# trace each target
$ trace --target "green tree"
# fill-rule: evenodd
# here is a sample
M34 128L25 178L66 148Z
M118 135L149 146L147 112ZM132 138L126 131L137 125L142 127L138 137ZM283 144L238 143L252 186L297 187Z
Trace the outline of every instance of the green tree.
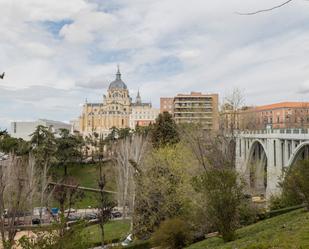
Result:
M79 151L81 141L77 136L70 134L69 130L65 129L61 129L60 132L60 137L56 139L57 150L56 151L56 157L57 159L64 168L64 174L66 177L67 173L67 167L69 162L77 161L81 156L80 153L81 155L80 149Z
M309 160L302 160L291 166L286 173L285 177L282 183L282 194L284 199L290 201L288 202L296 203L303 202L306 206L306 208L309 212L309 180L308 182L309 176Z
M193 167L197 164L193 158L191 153L183 145L179 144L172 147L168 146L155 150L146 158L144 163L140 166L140 170L139 174L135 176L136 194L133 219L134 223L134 227L133 232L136 237L141 239L150 237L153 232L159 227L162 221L170 218L189 215L192 205L194 193L191 183Z
M35 158L36 165L41 169L41 198L40 202L42 207L44 202L45 192L48 186L47 177L48 179L48 173L52 162L55 156L56 148L57 150L56 141L54 135L47 127L40 125L36 129L31 135L31 139L30 142L32 146L32 151Z
M183 248L190 243L192 238L191 235L190 226L188 226L188 223L183 220L179 218L173 218L165 221L161 223L160 227L156 230L152 237L152 242L155 246L159 246L163 248L170 249L181 249Z
M104 247L104 240L105 236L104 229L104 225L111 219L112 211L116 204L115 203L111 198L111 196L107 193L103 191L105 191L106 183L106 178L102 171L101 166L100 168L100 176L98 180L98 186L100 190L100 194L98 200L98 211L99 209L98 215L99 225L101 232L101 245L103 249Z
M172 117L172 115L167 112L163 112L165 113L160 114L156 120L156 122L153 126L151 138L152 138L152 143L155 148L158 148L162 146L170 145L178 143L180 139L176 124Z
M196 178L195 185L197 191L203 194L207 212L207 221L211 223L213 227L219 231L225 242L230 241L235 239L235 231L239 224L239 212L243 200L243 196L244 183L239 180L239 176L234 169L228 168L212 168L207 170L204 174Z
M0 131L0 151L4 152L5 153L11 153L17 155L25 155L29 153L30 147L29 143L25 141L22 139L14 138L9 135L6 130L2 130L4 131Z

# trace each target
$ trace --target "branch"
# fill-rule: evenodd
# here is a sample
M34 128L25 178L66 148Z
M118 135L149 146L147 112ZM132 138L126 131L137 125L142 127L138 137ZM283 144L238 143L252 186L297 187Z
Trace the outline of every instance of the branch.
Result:
M239 15L252 15L259 14L259 13L271 11L276 9L279 8L283 7L283 6L288 4L294 0L289 0L287 1L286 1L281 4L275 6L271 8L259 10L254 12L249 12L247 13L235 12Z

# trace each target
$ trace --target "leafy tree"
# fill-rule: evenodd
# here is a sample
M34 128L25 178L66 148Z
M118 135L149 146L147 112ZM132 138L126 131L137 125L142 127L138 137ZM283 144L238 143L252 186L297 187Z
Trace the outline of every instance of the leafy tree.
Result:
M136 237L142 239L150 237L152 233L156 230L164 220L178 216L183 216L189 214L192 206L194 191L191 184L191 171L196 163L191 154L187 149L180 144L172 147L166 146L154 151L145 159L144 163L140 166L140 170L139 174L135 176L136 194L133 219L134 223L134 227L133 232ZM191 168L187 167L189 164Z
M69 162L75 161L79 158L81 157L79 147L80 149L80 143L82 142L77 136L70 134L69 130L65 129L61 129L60 132L60 137L56 139L57 150L56 151L56 157L60 163L64 168L64 174L66 177L67 173L67 167Z
M191 242L192 238L191 234L190 227L187 222L179 218L173 218L167 220L163 222L160 226L155 232L152 237L152 242L155 246L159 246L168 249L181 249L183 248Z
M230 241L235 239L235 231L239 224L239 210L242 204L243 196L244 183L239 180L239 176L236 171L230 168L210 168L203 174L195 179L195 184L197 191L203 194L208 216L207 221L212 223L213 227L219 231L225 242Z
M118 139L121 139L131 136L131 134L132 132L130 128L120 128L122 129L118 129Z
M69 229L62 235L54 231L58 230L59 225L55 223L52 231L36 232L33 237L36 239L27 236L23 236L18 242L18 248L25 249L84 249L89 248L89 241L88 243L89 234L85 233L84 229L86 226L85 222L80 221L73 226Z
M162 146L170 145L178 143L180 140L179 135L176 124L172 117L172 115L167 112L165 112L161 114L160 113L157 119L155 124L153 125L152 134L152 143L155 148L158 148Z
M306 208L309 212L309 180L308 182L309 176L309 160L301 160L303 161L298 161L296 164L291 166L288 170L284 179L282 183L282 193L283 197L287 200L292 201L297 203L302 202L306 205Z
M32 146L32 151L35 158L36 165L40 168L42 172L41 177L41 206L43 206L45 194L48 184L47 182L48 174L51 164L55 156L56 149L57 149L56 145L56 141L53 133L45 126L39 125L36 129L31 135L31 139L30 142Z

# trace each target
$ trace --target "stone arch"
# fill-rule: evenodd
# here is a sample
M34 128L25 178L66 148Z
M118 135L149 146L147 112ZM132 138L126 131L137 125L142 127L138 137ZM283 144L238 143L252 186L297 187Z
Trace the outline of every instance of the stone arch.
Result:
M288 162L288 166L290 167L291 166L298 160L300 160L309 159L309 141L305 141L307 142L300 143L296 148L292 154Z
M249 148L249 153L246 161L246 165L247 179L250 192L253 196L266 196L267 182L267 174L268 160L267 151L262 141L258 140L253 140Z

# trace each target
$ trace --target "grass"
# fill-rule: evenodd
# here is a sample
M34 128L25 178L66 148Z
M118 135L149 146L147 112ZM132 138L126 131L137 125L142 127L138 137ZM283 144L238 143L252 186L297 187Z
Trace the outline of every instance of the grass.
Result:
M224 244L222 238L210 238L187 247L187 249L271 249L304 249L309 248L309 213L301 209L269 219L257 223L240 229L237 232L237 240Z
M111 221L105 225L105 239L104 239L106 243L110 243L120 241L124 239L125 239L129 232L130 226L130 220L118 220L116 221ZM99 244L101 240L101 232L98 224L93 226L85 228L84 232L85 234L89 239L89 243L95 245Z
M76 163L68 166L68 175L74 178L79 185L81 186L93 188L98 188L97 183L98 178L99 174L99 168L98 164L80 164ZM77 201L74 206L76 208L86 208L90 206L95 208L97 201L98 197L98 193L88 192L84 191L84 196L81 200ZM105 163L103 166L103 172L105 173L107 182L106 190L116 191L116 181L114 169L113 165L110 163ZM64 169L55 165L51 170L54 179L61 179L64 173Z

